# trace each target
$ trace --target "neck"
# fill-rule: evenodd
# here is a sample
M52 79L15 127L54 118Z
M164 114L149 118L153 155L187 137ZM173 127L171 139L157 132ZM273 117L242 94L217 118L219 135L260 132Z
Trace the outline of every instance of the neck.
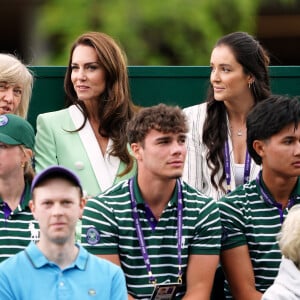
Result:
M224 102L228 116L228 118L230 122L234 122L238 124L244 124L246 123L246 119L249 112L253 107L255 103L251 95L251 98L250 96L247 102L245 98L242 102L240 98L237 102L232 101L228 101Z
M52 243L50 243L43 238L43 235L41 235L40 240L37 245L38 247L44 255L48 260L53 262L58 265L61 269L63 269L67 267L76 260L79 250L75 243L74 239L62 244Z
M167 180L155 179L149 180L149 178L144 178L138 175L137 180L140 191L144 200L158 219L162 212L169 201L174 191L176 184L176 179L165 179Z
M285 178L278 176L273 176L275 175L269 176L271 175L267 172L263 170L262 172L262 176L264 183L270 192L274 200L279 203L285 208L288 204L291 194L294 189L296 184L297 184L298 177L293 177Z
M5 201L9 206L13 210L19 205L23 191L24 193L25 184L23 175L22 174L22 178L12 178L0 179L0 196L4 202Z

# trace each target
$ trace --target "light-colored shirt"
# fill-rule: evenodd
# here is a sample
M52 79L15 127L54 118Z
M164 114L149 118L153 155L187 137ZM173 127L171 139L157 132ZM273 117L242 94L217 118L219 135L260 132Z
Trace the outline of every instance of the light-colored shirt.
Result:
M78 245L79 249L78 255L75 261L63 270L57 265L47 259L33 242L24 250L0 264L0 300L39 300L43 299L56 300L89 300L127 300L127 293L124 275L121 268L108 261L89 254L84 248Z

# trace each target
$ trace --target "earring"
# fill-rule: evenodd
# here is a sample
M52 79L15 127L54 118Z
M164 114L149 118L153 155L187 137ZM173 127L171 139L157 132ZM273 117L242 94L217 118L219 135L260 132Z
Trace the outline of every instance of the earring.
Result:
M249 82L248 84L249 90L251 87L251 82Z

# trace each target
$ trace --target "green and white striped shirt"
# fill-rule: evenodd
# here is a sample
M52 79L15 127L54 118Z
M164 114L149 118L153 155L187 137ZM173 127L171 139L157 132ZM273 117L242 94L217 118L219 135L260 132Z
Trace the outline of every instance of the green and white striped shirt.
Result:
M278 272L281 259L281 254L276 237L282 226L281 222L279 209L275 206L264 201L260 189L255 180L254 180L239 187L234 191L222 197L218 203L220 209L220 213L222 226L222 250L234 248L243 245L248 245L250 257L252 262L255 278L255 284L258 291L264 292L273 282ZM296 204L300 203L300 184L298 179L297 185L292 194ZM225 283L226 299L232 299L229 292L227 282ZM285 208L282 212L284 218L288 213L288 208Z
M30 198L30 185L26 183L24 199L16 209L5 219L4 206L3 199L0 198L0 262L26 248L31 241L38 237L32 236L32 233L38 233L38 224L36 223L28 205ZM33 226L30 230L30 223Z
M84 211L82 223L82 242L84 247L93 254L119 254L121 265L126 277L128 292L136 299L149 298L153 290L153 286L149 282L149 278L139 244L132 214L128 180L119 183L94 199L89 199ZM182 181L183 205L182 255L183 286L185 285L188 260L189 255L219 255L221 230L218 208L216 202L200 193ZM162 214L153 232L145 213L144 201L135 180L134 195L136 199L139 217L150 261L152 271L159 284L168 281L177 283L178 277L177 232L177 187Z

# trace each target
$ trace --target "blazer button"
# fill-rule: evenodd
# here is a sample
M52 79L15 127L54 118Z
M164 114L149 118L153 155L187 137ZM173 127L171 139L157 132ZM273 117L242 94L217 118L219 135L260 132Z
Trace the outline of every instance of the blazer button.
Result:
M79 161L78 161L76 162L75 163L75 167L77 170L81 170L85 167L84 166L83 162Z

